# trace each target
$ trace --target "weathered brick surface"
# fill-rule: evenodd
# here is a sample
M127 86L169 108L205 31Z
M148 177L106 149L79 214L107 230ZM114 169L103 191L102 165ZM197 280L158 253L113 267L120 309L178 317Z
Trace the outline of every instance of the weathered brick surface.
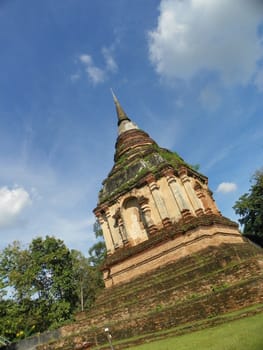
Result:
M104 279L106 288L110 288L114 285L122 283L127 283L128 281L162 266L179 260L187 256L192 255L210 246L218 246L225 243L230 244L243 243L243 239L238 230L236 224L223 217L215 215L205 216L197 218L192 218L187 224L184 219L182 222L159 231L149 239L135 246L122 248L107 258L104 271Z
M93 309L86 313L79 315L79 319L76 323L62 328L62 334L67 337L52 346L38 348L42 349L65 349L74 343L74 339L93 342L97 341L100 343L105 342L104 326L109 326L116 339L122 339L159 330L168 329L185 323L204 319L236 310L252 305L263 302L263 256L262 249L255 247L248 243L232 245L222 245L218 247L211 247L139 277L127 283L104 290L98 299Z

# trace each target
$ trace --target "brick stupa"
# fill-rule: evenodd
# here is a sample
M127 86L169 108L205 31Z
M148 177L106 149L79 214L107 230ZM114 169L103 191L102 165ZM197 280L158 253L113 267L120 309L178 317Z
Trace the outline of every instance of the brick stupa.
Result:
M138 128L136 124L128 117L113 93L118 119L118 136L115 147L114 165L108 176L103 182L103 186L100 192L98 204L94 212L101 225L107 249L107 259L103 269L105 286L109 287L129 280L151 270L211 246L218 246L223 243L243 243L243 239L238 230L237 224L222 216L217 207L208 186L208 178L197 171L183 160L178 154L162 148L145 132Z
M114 340L120 340L115 349L124 349L159 338L188 332L256 313L263 313L263 256L262 249L246 240L240 235L237 224L222 216L217 207L208 186L208 179L190 166L177 154L162 148L146 133L138 128L126 114L114 95L118 119L119 134L117 140L113 168L103 183L95 213L101 224L107 248L107 257L103 269L106 288L102 290L91 309L77 314L75 322L58 329L57 340L38 347L38 350L98 349L103 344L108 347L104 329L109 328Z

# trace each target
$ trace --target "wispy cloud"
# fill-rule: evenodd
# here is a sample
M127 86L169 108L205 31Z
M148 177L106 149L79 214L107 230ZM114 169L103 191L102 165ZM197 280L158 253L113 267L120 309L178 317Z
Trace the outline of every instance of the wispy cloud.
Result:
M96 66L93 62L91 55L86 54L82 54L81 56L80 54L79 60L84 64L86 72L87 72L90 79L94 84L97 84L103 82L105 79L105 72L100 68Z
M258 28L263 18L263 3L255 0L250 1L240 0L238 5L236 1L220 0L195 0L185 1L161 0L160 11L157 27L149 33L149 57L159 75L169 79L177 78L189 80L204 70L219 74L223 82L229 84L247 84L252 78L257 69L257 63L263 55L263 48L260 40Z
M71 75L70 78L71 81L74 82L80 79L81 76L80 73L75 73Z
M231 182L223 182L219 184L216 190L216 192L225 194L228 193L233 192L237 190L237 185L235 183Z
M232 145L228 145L219 150L211 156L210 160L206 162L206 164L204 167L203 171L207 172L209 170L215 166L215 164L219 163L220 162L224 159L227 158L232 151L236 146L236 144L230 144Z
M105 47L103 48L102 49L102 53L104 57L106 65L106 70L110 72L114 73L118 70L118 66L114 58L113 59L112 50L110 49Z
M96 85L96 84L103 83L107 78L109 74L112 74L117 72L118 68L118 66L113 56L112 51L111 49L104 47L103 47L101 51L105 61L105 66L102 68L95 64L93 58L90 54L83 54L79 56L79 60L84 66L89 78L92 83Z

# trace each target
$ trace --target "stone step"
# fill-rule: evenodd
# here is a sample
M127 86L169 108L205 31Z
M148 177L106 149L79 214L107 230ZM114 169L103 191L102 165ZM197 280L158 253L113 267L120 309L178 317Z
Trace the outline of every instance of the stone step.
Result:
M209 270L209 262L215 262L216 258L214 249L210 250L212 251L206 250L206 257L199 254L196 254L188 258L180 259L183 261L176 262L168 265L163 268L157 269L155 270L154 274L148 273L138 278L124 284L120 285L114 286L104 291L95 304L98 306L101 304L106 303L108 299L114 300L114 299L118 300L122 297L126 297L128 295L142 290L142 284L146 289L148 285L152 288L161 281L165 278L169 275L171 276L171 280L174 280L173 283L176 283L176 276L180 279L183 274L198 268L198 265L206 265ZM239 257L234 254L229 254L231 249L231 253L235 252L233 248L224 250L224 254L220 253L220 264L226 264L232 261L245 259L249 256L251 256L251 251L250 249L247 255L247 248L245 244L242 250L242 258ZM258 250L254 250L254 254L256 254ZM241 250L239 246L239 250Z
M175 290L177 293L177 297L172 293L165 290L159 294L159 298L154 298L151 300L144 301L144 303L135 303L123 305L118 305L115 309L101 310L95 315L91 315L84 321L80 322L78 328L85 327L85 328L98 325L117 322L121 321L125 323L130 321L134 316L137 318L148 314L155 313L174 306L177 307L181 307L184 303L187 304L200 298L211 295L211 293L217 293L223 290L227 290L235 287L239 287L240 283L244 284L249 283L263 277L262 274L260 276L256 276L240 280L238 278L230 284L225 283L218 283L218 278L217 274L213 280L208 282L216 282L213 289L206 287L207 281L199 280L189 282L188 289L183 287L181 290Z
M189 272L178 279L178 280L169 274L159 282L149 286L142 285L141 289L137 293L130 288L128 293L123 296L119 296L117 300L113 294L111 300L109 295L105 297L105 302L96 304L96 308L88 314L88 318L100 318L101 315L105 316L109 312L113 317L121 315L125 318L131 312L148 308L155 304L159 306L172 302L176 302L177 299L190 298L194 295L205 293L213 288L217 288L227 283L229 285L236 281L257 275L260 271L255 259L253 257L244 261L229 264L224 267L215 264L198 267L195 268L193 273ZM196 290L196 280L202 287Z
M181 285L173 286L163 284L158 293L152 294L151 290L145 290L145 299L137 299L135 294L132 299L130 299L120 302L113 307L111 303L106 307L96 309L96 312L91 313L87 319L82 321L87 324L89 319L96 323L103 322L107 318L114 320L122 319L123 320L129 319L132 314L137 313L135 314L146 312L149 310L162 308L167 305L174 304L183 300L193 299L197 296L204 295L214 290L215 291L245 280L257 275L258 273L254 260L251 260L250 263L246 262L241 263L230 268L214 272L204 276L190 280L182 281ZM248 277L247 274L248 270L250 271Z
M108 319L108 323L80 329L74 334L64 339L60 346L58 343L51 344L47 347L39 347L39 350L64 349L73 349L72 344L78 340L86 341L95 344L95 341L100 344L105 343L105 336L104 327L109 327L115 340L126 339L142 335L151 334L166 329L171 329L180 326L191 323L191 330L195 328L194 324L198 323L202 320L206 322L213 318L224 315L231 311L243 309L249 306L263 303L262 293L263 277L258 277L245 282L240 283L216 292L212 292L208 294L189 300L158 310L154 310L142 315L135 315L125 322L121 320L114 322Z
M192 322L200 322L213 317L263 302L263 257L262 250L248 244L232 245L206 249L199 253L180 260L139 277L127 283L104 290L92 309L81 316L84 317L73 324L61 327L61 341L40 350L61 349L66 350L68 345L73 344L79 340L102 344L105 340L104 327L109 327L115 339L123 340L135 336L143 336L161 330L166 330Z

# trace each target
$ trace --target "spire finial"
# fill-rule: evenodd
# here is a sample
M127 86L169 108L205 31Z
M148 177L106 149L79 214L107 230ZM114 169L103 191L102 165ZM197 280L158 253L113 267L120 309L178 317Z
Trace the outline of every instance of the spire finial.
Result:
M119 102L112 89L112 88L110 89L112 94L116 109L118 120L118 126L123 120L127 120L130 121L130 120L125 112L121 106Z
M110 88L111 94L112 92L113 99L115 103L118 103L117 97L116 97L112 88Z

